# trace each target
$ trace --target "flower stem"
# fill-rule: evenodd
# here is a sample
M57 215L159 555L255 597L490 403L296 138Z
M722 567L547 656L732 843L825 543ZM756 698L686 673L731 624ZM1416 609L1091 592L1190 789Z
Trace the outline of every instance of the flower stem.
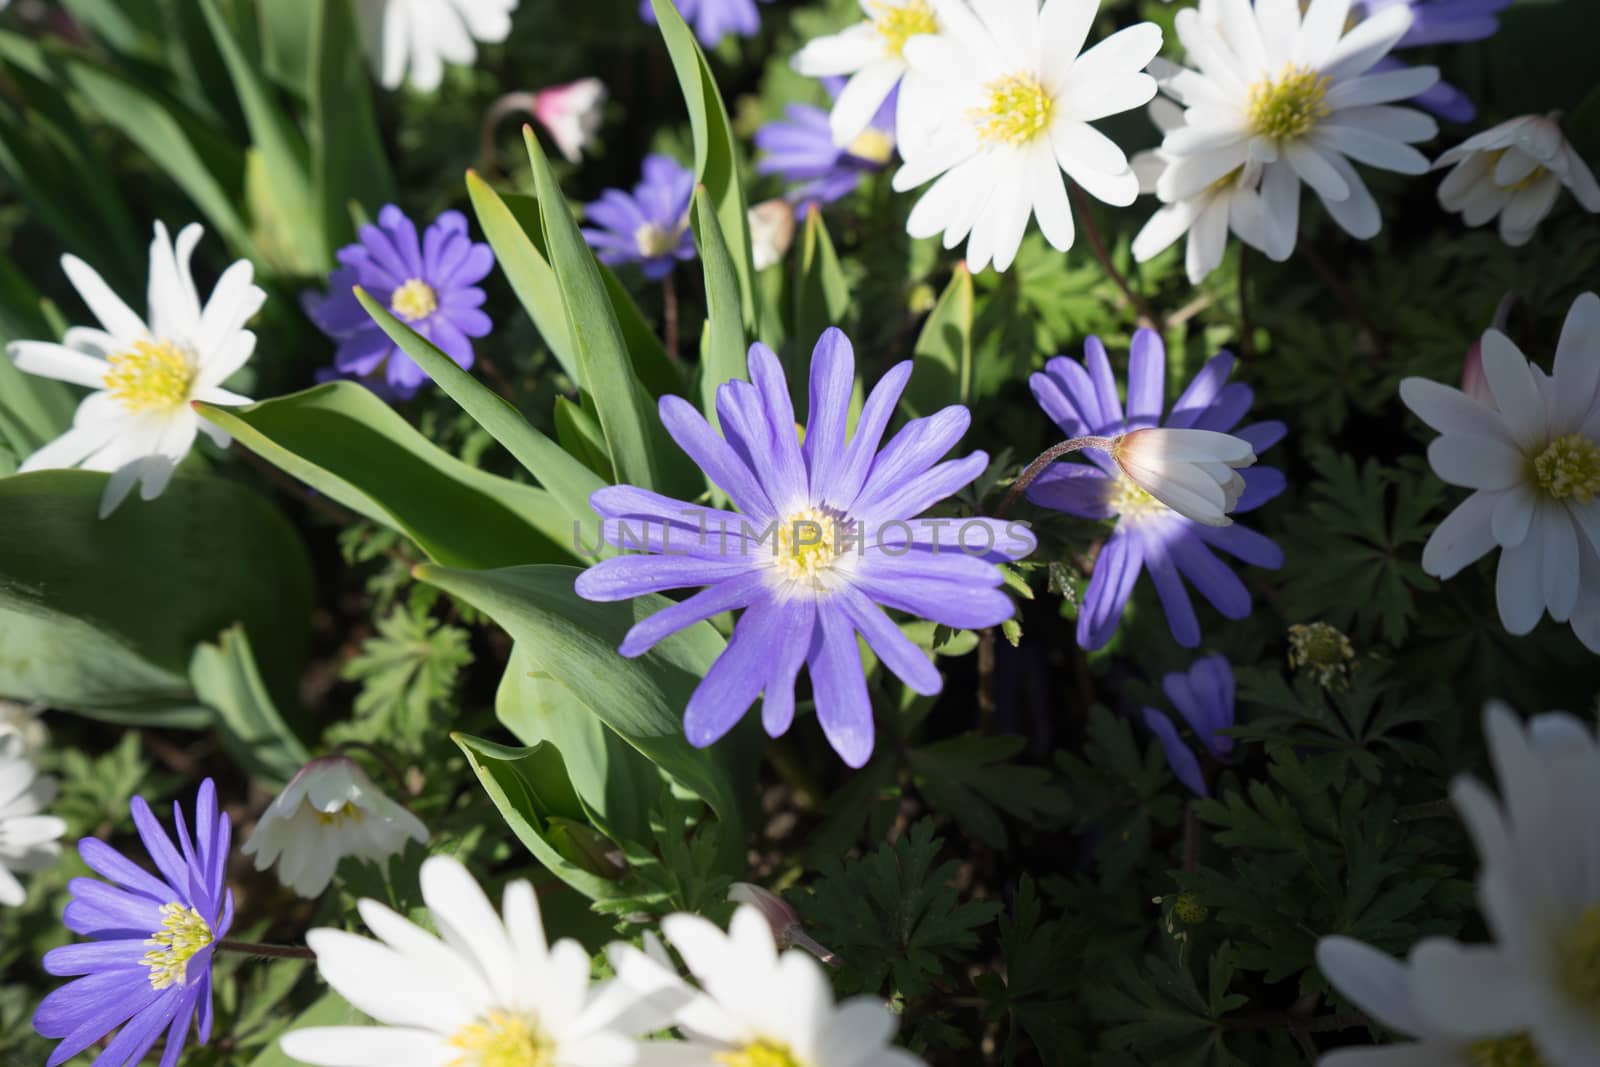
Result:
M669 272L662 279L664 332L664 347L669 358L676 363L679 359L678 346L679 322L679 309L673 273Z
M317 957L312 950L304 946L265 944L223 939L215 942L217 950L231 952L263 958L313 960Z
M1164 333L1165 325L1145 299L1133 290L1127 279L1113 264L1093 213L1092 206L1080 188L1075 184L1068 182L1085 235L1088 239L1094 256L1135 309L1145 325Z
M1097 448L1110 452L1116 444L1116 438L1100 436L1084 436L1063 441L1044 451L1025 468L1015 481L995 513L995 518L1003 518L1017 498L1049 465L1065 455L1087 448Z
M520 91L505 94L492 103L483 116L480 128L480 167L486 175L493 176L499 173L495 141L495 131L498 125L506 116L520 112L532 115L537 107L538 96L535 92Z

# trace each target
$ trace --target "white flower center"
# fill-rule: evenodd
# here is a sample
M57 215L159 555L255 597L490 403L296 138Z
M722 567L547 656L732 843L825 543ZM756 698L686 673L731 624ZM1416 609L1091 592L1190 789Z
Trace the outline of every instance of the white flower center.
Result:
M776 566L786 579L817 585L822 574L830 570L848 545L852 525L841 515L819 507L808 507L790 514L781 521L777 530Z
M968 115L974 125L980 141L988 145L1005 145L1020 147L1047 133L1056 101L1034 73L1019 70L991 81L983 87L987 97L985 105L971 110Z
M407 281L394 292L391 302L393 311L408 322L415 322L434 314L438 307L437 293L428 283L419 278L414 278Z
M1600 445L1577 432L1555 438L1533 461L1533 477L1538 486L1554 499L1561 500L1572 498L1580 504L1589 504L1600 490Z
M937 33L939 28L937 20L927 0L908 0L898 5L881 0L876 0L870 5L873 12L873 27L882 38L886 54L896 58L902 57L905 44L913 36Z
M211 929L204 919L195 909L176 903L161 906L162 926L146 943L156 946L143 957L142 962L150 971L149 982L154 989L163 990L172 986L185 984L187 966L190 959L214 940Z
M526 1015L496 1009L478 1020L463 1027L448 1039L448 1045L461 1051L461 1055L449 1062L448 1067L551 1067L554 1061L554 1044L534 1019Z
M127 351L113 354L107 358L109 369L103 379L104 387L130 412L157 411L169 412L179 407L189 399L197 368L184 350L170 341L140 340Z
M1527 1032L1508 1037L1482 1040L1472 1043L1468 1050L1468 1060L1472 1067L1544 1067L1543 1060Z
M1325 101L1332 79L1311 69L1290 64L1274 79L1270 78L1256 83L1249 90L1248 115L1252 127L1257 135L1275 140L1285 140L1301 137L1313 129L1332 112Z
M802 1063L787 1045L765 1039L760 1039L739 1049L718 1053L712 1056L713 1061L723 1067L802 1067Z
M671 254L677 246L685 228L683 224L673 227L668 227L655 223L644 223L634 233L635 245L640 255L646 259L658 258Z

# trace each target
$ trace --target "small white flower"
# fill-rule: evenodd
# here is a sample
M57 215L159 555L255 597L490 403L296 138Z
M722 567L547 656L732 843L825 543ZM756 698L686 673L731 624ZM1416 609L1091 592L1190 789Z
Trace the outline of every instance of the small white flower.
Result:
M662 1004L677 996L676 1026L689 1038L685 1044L651 1042L639 1046L642 1067L703 1064L707 1067L923 1067L920 1058L891 1044L897 1019L881 999L862 995L837 1004L820 963L797 948L779 953L768 921L755 906L743 906L735 913L727 933L701 917L678 913L663 920L661 927L700 985L697 992L686 985L647 936L648 955L626 945L613 945L608 952L621 982L632 986L638 995Z
M751 233L754 267L758 272L781 262L791 246L796 227L796 218L793 206L787 200L776 198L754 205L748 210L748 221Z
M1107 203L1125 206L1136 200L1140 185L1121 148L1088 123L1147 104L1156 92L1155 80L1143 72L1161 46L1161 29L1148 22L1125 28L1079 55L1100 6L1097 0L981 0L970 8L959 1L937 4L942 33L911 38L903 50L910 69L900 91L897 134L904 163L892 181L901 192L937 178L908 216L907 232L920 239L942 233L946 249L967 241L966 259L974 272L992 263L1001 272L1012 264L1031 216L1037 218L1044 237L1062 252L1074 244L1075 226L1062 171L1087 193Z
M312 1027L282 1037L281 1049L293 1059L327 1067L392 1067L397 1064L461 1065L465 1067L532 1064L547 1067L618 1067L636 1062L634 1037L667 1024L664 1011L646 1003L620 982L590 983L590 954L574 940L547 943L534 890L526 881L511 882L504 891L502 918L466 869L454 858L434 855L421 868L421 891L440 936L435 937L375 900L360 900L359 913L379 941L336 929L313 929L307 936L322 977L355 1008L377 1021L378 1026Z
M1529 633L1546 611L1558 622L1571 622L1575 633L1591 651L1600 651L1600 498L1600 296L1581 294L1569 311L1556 351L1553 376L1532 365L1512 341L1496 329L1484 333L1480 360L1494 403L1488 406L1453 388L1420 377L1402 380L1399 394L1408 407L1441 435L1428 446L1429 465L1444 482L1476 490L1438 526L1423 549L1423 571L1446 580L1494 549L1501 548L1495 592L1502 624L1514 636Z
M592 141L602 122L604 105L609 92L603 82L596 78L585 78L571 83L545 88L535 93L533 115L546 129L565 158L575 164L581 161L584 150Z
M411 86L426 93L437 89L442 80L444 64L471 65L477 57L476 42L500 43L510 34L512 13L520 0L361 0L364 39L376 73L385 89L397 89L408 76Z
M1257 459L1250 444L1239 437L1214 431L1155 427L1138 429L1116 438L1108 453L1130 481L1169 508L1190 519L1216 528L1233 524L1227 513L1234 509L1246 485L1236 470L1253 465Z
M1467 226L1481 226L1498 217L1500 235L1508 246L1524 246L1553 208L1563 185L1570 190L1581 206L1591 213L1600 212L1600 187L1589 167L1566 140L1555 117L1528 115L1507 121L1475 136L1443 154L1433 168L1453 167L1437 191L1440 204L1448 211L1461 213Z
M341 859L350 855L379 864L403 850L408 839L427 844L429 832L417 817L381 792L358 764L344 756L317 758L301 769L263 814L241 852L254 856L257 871L276 865L279 881L304 898L315 899L327 887Z
M58 840L66 831L66 824L59 818L39 813L55 798L57 787L56 779L38 775L32 761L19 755L0 755L0 905L17 906L24 902L26 893L13 872L35 872L52 866L60 855Z
M1179 11L1175 26L1193 67L1162 79L1162 90L1186 106L1185 126L1166 135L1161 151L1171 160L1157 187L1165 203L1182 202L1254 164L1262 167L1261 197L1267 229L1265 247L1286 254L1298 241L1301 181L1315 191L1336 223L1356 238L1371 238L1382 228L1378 208L1351 161L1406 174L1424 174L1429 162L1409 144L1435 136L1438 124L1421 111L1393 106L1436 83L1438 71L1430 67L1370 73L1411 26L1412 14L1406 4L1389 7L1348 28L1351 0L1312 0L1302 16L1298 0L1204 0L1199 8Z
M267 294L252 284L253 269L249 261L237 261L224 272L203 307L190 272L190 257L204 230L196 223L182 229L174 245L164 225L158 222L150 252L149 322L135 314L86 263L71 255L62 257L62 268L103 328L69 328L61 344L25 340L8 345L8 353L22 371L96 389L80 404L70 430L26 459L21 471L75 467L111 473L99 508L102 517L114 511L137 482L146 501L158 497L202 430L220 446L229 443L228 435L193 411L192 400L232 406L250 401L221 387L253 354L257 338L243 326L261 307Z
M811 40L795 56L791 64L800 73L811 77L850 76L835 102L829 117L835 144L843 148L854 143L901 80L907 68L903 50L912 37L939 32L939 22L935 12L941 0L859 0L866 19L836 34Z
M30 757L48 743L49 731L40 718L43 705L26 705L12 701L0 700L0 754L21 757Z

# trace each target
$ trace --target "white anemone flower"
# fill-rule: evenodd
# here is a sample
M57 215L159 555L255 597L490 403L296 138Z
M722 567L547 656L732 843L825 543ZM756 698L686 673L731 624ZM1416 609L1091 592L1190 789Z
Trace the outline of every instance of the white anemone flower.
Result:
M276 865L278 880L301 896L312 900L324 892L342 858L353 856L379 864L403 850L408 839L426 845L429 831L415 815L382 793L359 765L347 757L335 756L313 760L300 770L264 812L241 852L254 856L257 871Z
M593 140L603 120L603 109L609 93L605 85L599 78L585 78L570 83L544 88L535 93L533 115L546 129L566 160L574 164L581 162L585 150Z
M1205 430L1153 427L1134 430L1115 439L1108 452L1121 471L1131 482L1174 511L1197 522L1215 527L1232 525L1230 515L1246 486L1237 470L1254 464L1257 458L1250 443L1230 434Z
M865 19L836 34L817 38L807 43L791 60L795 71L810 77L848 76L848 80L834 102L830 115L830 126L836 146L849 147L869 127L871 121L906 73L905 46L912 37L939 32L936 10L941 0L859 0Z
M701 917L685 914L668 915L661 927L699 984L698 991L684 983L653 939L646 937L647 953L626 945L613 945L608 952L619 978L652 1002L678 1001L675 1023L688 1039L683 1043L648 1042L640 1046L640 1067L915 1067L924 1067L920 1058L891 1044L897 1017L880 998L860 995L836 1004L827 977L817 960L796 948L779 953L770 924L757 907L746 905L737 909L727 933Z
M1301 182L1313 188L1336 223L1355 238L1371 238L1382 228L1378 206L1351 162L1407 174L1423 174L1430 164L1411 144L1435 136L1437 122L1416 109L1392 106L1421 92L1437 82L1438 70L1428 67L1371 73L1411 26L1412 12L1407 5L1393 5L1349 27L1351 0L1311 0L1303 15L1297 0L1202 0L1200 8L1179 11L1175 26L1193 67L1162 80L1162 90L1186 106L1185 126L1166 135L1162 151L1172 159L1157 188L1166 203L1182 202L1253 164L1262 166L1261 201L1275 246L1293 248L1298 236Z
M265 302L266 292L253 285L253 269L249 261L237 261L223 272L205 305L201 304L190 270L190 257L204 230L197 223L185 227L172 242L164 225L158 222L150 251L147 322L129 308L91 267L73 255L63 256L62 267L101 327L68 329L61 344L24 340L8 345L8 353L22 371L95 389L79 406L71 429L27 458L21 471L75 467L111 473L99 507L102 518L116 509L137 482L146 501L158 497L202 430L222 447L230 436L192 410L194 400L223 405L248 404L250 399L221 387L254 354L256 335L243 328Z
M1600 186L1591 170L1567 140L1554 116L1527 115L1504 122L1443 153L1433 169L1452 168L1438 189L1439 203L1448 211L1460 213L1468 226L1481 226L1497 218L1500 237L1515 248L1529 242L1541 221L1552 211L1562 188L1567 187L1581 206L1591 213L1600 212Z
M60 818L40 813L55 797L57 785L56 779L38 775L33 762L23 756L0 754L0 905L17 906L25 901L27 894L13 872L35 872L53 866L60 854L59 838L66 832L66 825Z
M936 5L942 29L938 35L912 37L903 48L910 70L902 84L897 125L904 165L894 174L893 187L904 192L936 178L909 214L908 233L918 238L942 234L946 249L967 242L966 259L974 272L992 263L1001 272L1012 264L1031 216L1036 217L1046 241L1063 252L1074 244L1075 226L1062 171L1087 193L1104 202L1125 207L1138 198L1139 182L1120 147L1088 123L1145 105L1156 93L1156 81L1144 71L1161 47L1161 29L1149 22L1121 30L1079 55L1100 7L1098 0L988 0L969 7L953 0Z
M636 1036L667 1024L667 1014L618 981L591 983L589 953L572 939L548 945L535 892L526 880L511 882L504 891L503 920L468 871L453 857L433 856L421 868L421 892L440 936L436 938L379 902L363 899L357 907L378 941L337 929L313 929L307 939L322 977L355 1008L377 1021L377 1026L312 1027L291 1032L281 1039L281 1049L294 1060L331 1067L392 1067L397 1064L486 1066L532 1064L547 1067L620 1067L636 1062Z
M444 64L470 65L477 59L477 43L501 43L510 35L512 13L520 0L360 0L364 41L382 86L394 90L407 80L417 91L432 92L442 83Z
M1441 436L1428 446L1429 465L1443 481L1475 491L1434 530L1423 550L1423 571L1446 580L1497 547L1501 550L1495 586L1501 622L1512 635L1528 634L1546 611L1558 622L1571 622L1578 637L1593 651L1600 652L1600 576L1584 563L1600 546L1600 338L1600 297L1586 292L1570 308L1556 351L1553 376L1534 366L1508 337L1493 328L1482 335L1481 364L1494 402L1488 406L1451 387L1421 378L1406 378L1399 387L1402 401Z

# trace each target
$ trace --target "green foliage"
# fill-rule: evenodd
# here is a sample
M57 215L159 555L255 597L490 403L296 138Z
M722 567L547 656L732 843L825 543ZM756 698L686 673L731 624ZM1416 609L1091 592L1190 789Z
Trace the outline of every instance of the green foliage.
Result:
M399 606L377 624L377 635L363 642L360 652L345 665L340 675L346 680L360 683L361 690L354 703L355 718L348 736L367 741L380 740L402 751L414 750L441 731L440 715L450 704L460 672L473 661L466 630L437 619L430 614L432 597L412 596L409 605Z

